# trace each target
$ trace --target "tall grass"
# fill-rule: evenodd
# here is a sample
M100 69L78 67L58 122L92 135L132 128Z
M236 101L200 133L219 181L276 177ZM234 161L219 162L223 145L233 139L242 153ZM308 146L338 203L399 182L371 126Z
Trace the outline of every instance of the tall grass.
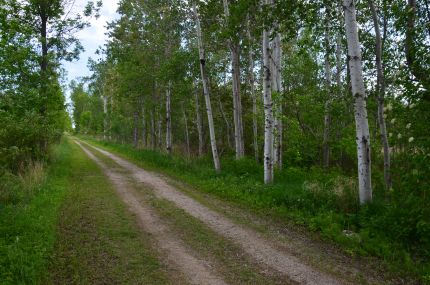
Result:
M19 175L5 174L0 178L0 284L37 284L44 274L54 244L58 219L58 211L64 196L66 186L65 179L68 175L68 167L71 157L71 150L69 144L65 139L52 154L55 162L46 169L43 164L34 162L29 164L27 168Z

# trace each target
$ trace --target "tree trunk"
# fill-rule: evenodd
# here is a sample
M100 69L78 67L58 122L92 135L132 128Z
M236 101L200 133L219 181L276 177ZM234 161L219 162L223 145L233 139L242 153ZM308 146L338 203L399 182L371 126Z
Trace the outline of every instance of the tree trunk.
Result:
M196 85L195 91L195 95L196 115L196 122L198 134L198 143L199 141L198 150L198 155L201 156L203 155L203 129L202 120L200 112L199 97L199 92L197 87Z
M378 110L377 114L381 140L383 146L384 160L384 178L386 190L390 190L392 186L391 171L390 150L389 146L385 120L384 115L385 84L385 78L383 66L382 61L382 41L381 34L377 12L373 0L368 0L369 5L371 9L375 32L375 53L376 57L377 79L377 100Z
M345 15L345 24L348 47L348 53L351 81L352 93L355 99L354 109L356 126L356 135L358 166L359 190L359 196L361 204L372 201L371 170L371 157L370 138L368 121L366 103L366 96L364 83L360 45L358 33L358 28L356 18L356 10L354 0L344 0L343 2Z
M218 105L222 116L226 125L226 134L229 147L232 147L231 134L231 129L229 121L227 118L223 108L222 103L220 97L221 96L217 96L218 100Z
M144 104L142 103L142 140L144 148L147 148L147 127L146 116L146 112ZM142 97L142 102L143 102L143 98Z
M212 151L215 170L219 173L221 169L219 157L216 142L214 123L213 119L211 102L206 72L205 67L206 60L205 59L205 53L200 22L199 16L197 10L195 3L193 3L193 10L195 15L197 35L198 40L200 65L201 75L206 106L210 136L211 145Z
M162 135L162 119L161 108L160 108L157 113L157 145L159 150L162 150L162 140L163 142Z
M138 145L138 123L139 121L138 116L138 112L135 111L133 115L134 130L133 131L133 144L136 149Z
M190 148L189 131L188 124L188 120L185 109L182 103L182 110L184 121L185 131L186 149L187 153L187 157L189 158L191 157Z
M169 82L168 87L166 91L166 151L170 154L172 151L172 131L171 112L171 82Z
M155 120L154 107L152 107L150 112L150 116L151 132L151 147L154 151L156 147L156 142L155 125Z
M270 31L268 31L266 27L263 31L263 66L264 72L263 81L263 86L265 122L264 145L264 180L265 184L273 183L273 142L273 122L272 99L272 78L270 64L270 60L271 50L269 46L269 41ZM272 0L265 0L265 4L273 4Z
M235 136L235 143L236 159L241 159L244 155L243 129L242 118L242 112L240 90L240 49L239 44L230 39L229 38L228 43L231 55L232 73L233 107L234 124ZM230 17L229 6L228 0L223 0L224 12L227 25Z
M104 115L103 119L103 139L106 140L107 140L108 124L108 100L107 96L104 95L103 98L103 111Z
M272 83L272 90L278 94L278 102L274 106L275 113L274 118L274 129L275 133L274 142L274 153L273 157L274 163L280 170L282 167L282 153L283 131L283 126L282 119L283 115L282 102L282 75L281 70L282 58L281 41L281 37L279 33L277 33L272 43L271 67Z
M249 44L249 52L248 56L249 62L248 76L249 80L250 90L252 101L252 107L253 129L253 138L254 156L257 163L259 159L258 137L258 133L257 110L257 100L255 89L254 65L254 58L252 46L253 41L250 30L250 21L248 18L247 29L247 36Z
M323 166L325 170L328 170L330 161L330 148L329 144L330 130L330 113L331 91L331 78L330 55L330 40L328 27L329 23L329 11L327 6L326 9L326 18L325 22L326 26L325 33L325 81L326 97L326 101L324 107L324 120L323 143Z
M416 0L408 0L407 9L407 22L406 31L405 46L406 60L409 68L411 72L414 76L423 86L428 92L424 92L424 99L430 100L430 78L428 70L421 65L417 60L416 55L415 37L417 32L415 27L417 10L417 5Z

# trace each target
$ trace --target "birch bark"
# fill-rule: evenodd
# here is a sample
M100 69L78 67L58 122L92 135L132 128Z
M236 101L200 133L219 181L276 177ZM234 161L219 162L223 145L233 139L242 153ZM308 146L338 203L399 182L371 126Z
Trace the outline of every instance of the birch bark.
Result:
M203 131L202 120L200 112L199 97L199 93L196 85L195 92L195 98L196 118L196 122L198 134L198 139L199 143L198 148L198 155L201 156L202 156L203 152Z
M371 159L370 138L366 102L366 96L363 75L361 52L358 31L358 27L356 19L356 10L354 0L343 0L346 33L348 48L348 54L352 93L355 99L354 109L356 126L356 138L357 148L358 168L359 190L359 195L360 203L363 204L372 201L371 170Z
M378 110L377 114L381 140L383 146L384 160L384 178L386 189L387 190L391 189L392 185L391 172L390 150L388 140L385 118L384 117L384 110L385 88L385 79L383 66L382 61L382 40L378 16L375 6L374 2L372 0L368 0L369 5L371 10L374 24L375 34L375 53L376 57L377 79L377 100Z
M183 103L182 106L182 110L184 122L185 130L186 149L187 153L187 157L190 158L191 155L190 150L190 142L189 135L188 120L186 112Z
M201 75L206 106L210 136L211 145L214 165L216 172L220 172L221 168L217 147L213 117L209 90L206 72L205 67L206 62L205 55L205 51L203 41L201 28L200 21L197 9L195 3L193 3L193 9L195 17L196 23L197 39L198 37L199 55Z
M265 121L264 144L264 180L265 184L273 183L273 125L272 95L272 77L270 65L270 60L271 50L269 45L269 41L270 31L269 32L266 26L263 31L263 42L262 46L263 50L263 67L264 71L263 82L263 97L264 105ZM268 5L273 4L273 0L264 0L264 4Z
M103 97L103 110L104 114L103 129L103 137L105 141L107 139L108 125L108 98L105 94Z
M171 112L171 82L168 82L168 87L166 91L166 151L170 154L172 151L172 131Z
M253 138L254 156L257 163L259 159L258 136L258 132L257 111L257 100L255 89L254 65L254 56L252 47L253 39L251 35L250 28L250 21L248 18L247 27L247 36L249 44L249 51L248 55L249 65L248 75L250 90L252 101L252 107L253 129Z
M242 116L242 111L240 91L240 48L238 43L233 39L229 39L228 44L230 51L231 56L232 74L233 105L234 126L235 134L235 143L236 159L241 159L244 155L243 129ZM229 4L228 0L223 0L223 4L226 24L228 23L230 17Z
M330 157L329 134L330 136L330 112L331 90L331 77L330 54L330 41L329 30L328 26L330 21L329 20L329 11L327 6L325 23L326 27L325 32L325 79L326 101L324 107L324 121L323 144L323 166L326 171L329 167Z

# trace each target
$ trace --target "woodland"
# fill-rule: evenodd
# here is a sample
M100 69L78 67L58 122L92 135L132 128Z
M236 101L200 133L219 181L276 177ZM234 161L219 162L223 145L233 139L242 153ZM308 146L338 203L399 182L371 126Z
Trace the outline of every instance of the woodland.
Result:
M83 13L69 13L70 1L20 0L0 0L0 209L28 203L38 192L27 185L33 182L26 178L54 163L51 152L67 133L128 153L221 198L292 222L343 248L350 255L371 256L383 260L392 271L397 271L427 285L430 279L430 0L314 0L187 0L120 0L117 19L108 23L108 42L100 44L98 52L102 59L88 61L91 75L66 84L60 62L76 60L83 49L74 33L88 26L88 18L97 16L102 3L88 3ZM66 103L67 91L72 102Z

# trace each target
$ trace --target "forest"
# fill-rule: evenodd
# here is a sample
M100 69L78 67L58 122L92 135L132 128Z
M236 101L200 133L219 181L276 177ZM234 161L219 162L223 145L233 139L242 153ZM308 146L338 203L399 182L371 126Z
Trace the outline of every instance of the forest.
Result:
M41 191L36 172L43 172L55 163L54 150L72 135L82 140L122 155L131 160L142 160L152 168L185 182L210 195L305 229L338 246L350 256L374 257L382 262L389 272L396 272L414 284L430 284L430 0L317 0L313 1L299 0L119 0L117 18L107 23L109 41L100 44L99 59L87 62L92 75L66 83L61 62L76 60L83 49L75 33L89 26L88 19L98 16L102 1L88 3L83 12L68 14L73 1L63 0L0 0L0 212L28 203ZM0 249L7 246L8 241L1 241ZM66 92L70 93L70 103L66 103Z

